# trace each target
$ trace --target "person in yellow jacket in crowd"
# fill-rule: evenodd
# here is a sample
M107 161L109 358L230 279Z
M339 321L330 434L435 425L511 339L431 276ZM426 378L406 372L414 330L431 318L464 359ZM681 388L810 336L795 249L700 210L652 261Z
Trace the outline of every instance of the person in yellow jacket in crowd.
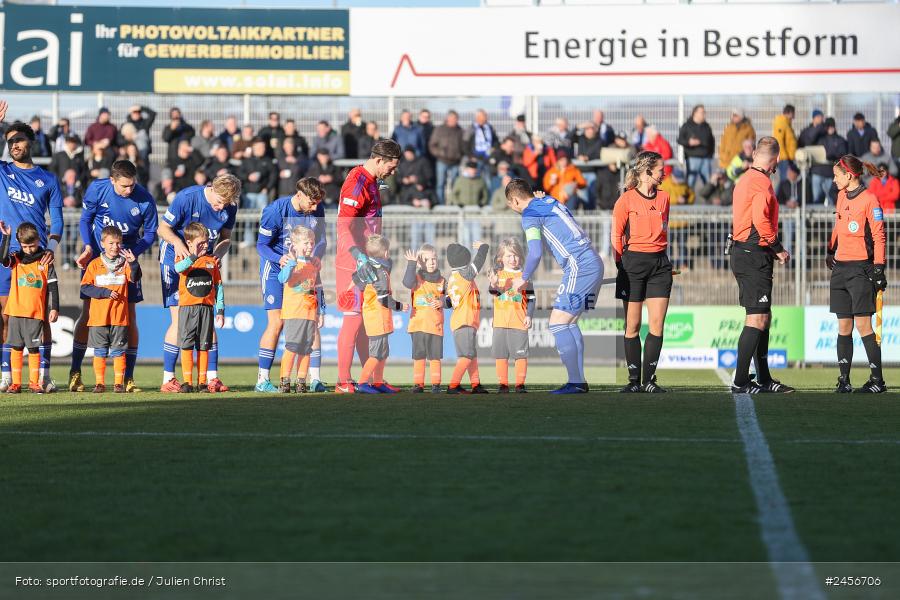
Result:
M557 153L557 163L545 173L543 180L543 188L548 195L556 199L561 203L566 204L576 196L576 190L585 188L587 184L579 168L572 164L567 151L558 148ZM569 208L574 209L574 204Z
M795 115L795 107L790 104L786 104L783 109L782 114L776 116L773 120L773 131L772 136L779 142L780 148L780 153L778 159L777 167L780 181L786 178L789 164L794 161L798 144L796 136L792 126Z
M688 221L674 219L670 217L668 222L670 253L670 259L675 269L685 270L691 267L687 249L688 231ZM659 189L669 194L670 206L691 205L695 203L695 192L687 183L685 172L679 167L675 167L669 177L664 179Z
M724 130L719 146L719 162L720 168L725 169L729 166L733 158L739 154L741 150L743 141L746 139L756 140L756 133L749 118L745 116L743 109L735 108L732 111L731 120Z

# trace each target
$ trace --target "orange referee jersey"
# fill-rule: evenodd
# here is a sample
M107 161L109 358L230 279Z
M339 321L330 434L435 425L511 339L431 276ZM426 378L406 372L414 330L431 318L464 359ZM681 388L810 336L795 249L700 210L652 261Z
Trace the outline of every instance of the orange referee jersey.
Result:
M298 263L291 274L284 286L281 314L283 319L299 319L316 321L318 317L318 303L316 283L320 267L319 259L314 258L304 262Z
M444 322L443 306L446 281L442 278L434 282L427 281L417 274L416 285L412 291L411 304L411 313L407 331L412 334L417 332L443 336ZM435 300L440 300L441 308L433 309L430 304Z
M770 248L777 253L784 250L778 238L778 227L779 205L769 175L756 168L751 168L739 178L733 192L733 239L737 242L744 242L766 248Z
M55 272L51 266L45 266L38 260L27 264L20 262L15 254L9 257L11 282L10 291L4 312L8 316L43 320L46 316L48 297L48 284L57 281Z
M632 188L621 195L614 206L611 239L616 261L620 260L622 252L626 249L638 252L655 253L665 251L668 245L667 236L669 213L669 195L665 191L657 190L655 197L649 198L640 193L637 189Z
M203 305L215 306L218 286L222 282L220 271L215 258L211 255L205 255L197 258L192 265L180 274L178 298L180 306Z
M833 253L837 261L871 261L875 264L885 265L886 249L886 238L884 229L883 210L877 197L870 191L861 186L849 193L845 189L839 192L836 206L835 221L828 248L829 253Z
M527 295L523 290L507 289L508 283L522 275L522 271L509 271L501 269L496 274L498 279L497 286L498 290L505 290L501 293L494 296L493 305L493 327L511 329L526 330L524 321L527 314Z
M82 285L90 285L115 291L120 295L119 300L114 300L110 298L92 298L90 303L88 323L88 327L109 325L128 326L128 283L132 278L130 266L126 263L114 273L109 272L103 261L102 256L90 261L82 279Z
M479 289L474 280L470 281L462 276L459 272L454 270L450 275L447 294L451 301L453 308L450 324L453 331L465 326L470 326L477 329L480 324L480 310L481 306Z

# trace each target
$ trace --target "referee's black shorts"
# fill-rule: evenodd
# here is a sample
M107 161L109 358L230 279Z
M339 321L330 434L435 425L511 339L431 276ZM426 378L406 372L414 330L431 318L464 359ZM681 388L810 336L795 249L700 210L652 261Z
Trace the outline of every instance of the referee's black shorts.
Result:
M745 308L747 314L765 314L771 312L773 285L773 270L775 257L772 253L760 247L735 243L731 253L731 268L739 287L739 301L741 306Z
M875 313L875 303L877 291L871 278L874 273L874 264L868 261L836 261L831 275L830 286L830 312L835 313L838 318L850 318L856 316L870 316Z
M625 250L622 255L623 269L617 274L616 289L616 298L630 302L641 302L648 298L670 298L673 280L671 263L665 252L651 253L637 252Z

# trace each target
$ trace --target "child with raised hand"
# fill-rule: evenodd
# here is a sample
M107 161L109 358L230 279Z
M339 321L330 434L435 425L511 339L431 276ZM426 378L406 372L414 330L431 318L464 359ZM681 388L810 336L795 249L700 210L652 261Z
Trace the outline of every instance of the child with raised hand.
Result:
M105 226L101 232L101 245L103 252L89 263L82 278L81 293L91 298L88 321L89 334L88 346L94 349L93 363L95 376L94 393L105 393L106 357L112 357L114 366L114 393L125 393L124 385L129 322L128 317L128 284L141 281L141 270L134 254L129 250L123 248L123 234L116 226Z
M318 258L314 256L315 236L313 230L303 226L294 226L290 233L291 245L287 260L278 275L278 279L284 286L283 299L281 312L285 339L285 348L281 362L280 389L281 393L290 393L292 389L292 374L296 372L296 393L304 393L308 391L306 380L309 368L311 353L317 330L324 325L324 302L322 284L317 282L321 266Z
M447 300L453 311L450 319L458 358L447 390L447 394L485 394L490 392L481 385L478 370L476 336L480 321L480 293L475 279L485 262L489 249L488 245L480 241L472 243L477 255L473 259L471 253L465 246L454 243L449 245L447 251L447 260L452 269L447 286ZM465 373L469 374L471 390L465 390L459 386Z
M43 337L45 316L50 323L56 322L59 312L59 297L57 276L53 265L42 262L45 252L41 247L38 230L32 223L24 222L17 228L16 237L21 249L13 254L9 253L12 230L10 226L0 220L0 232L3 238L0 248L0 264L11 271L11 287L4 311L8 318L6 345L11 346L11 369L12 381L7 389L7 393L20 393L22 381L23 349L27 347L29 352L29 390L35 394L53 390L44 384L45 378L41 372L39 350Z
M217 257L207 253L209 242L209 232L206 226L198 222L191 222L184 227L184 238L190 255L175 263L175 270L180 274L179 289L178 336L181 353L183 379L179 393L190 393L194 391L193 384L194 349L197 349L198 391L202 392L215 393L217 387L208 385L207 372L209 361L209 351L213 344L214 327L221 328L224 324L224 288Z
M390 275L392 263L389 257L390 246L387 238L376 233L367 237L366 254L370 257L375 275L375 283L367 283L358 272L353 274L353 284L363 292L362 305L362 313L365 330L369 340L369 357L363 367L360 378L360 383L355 390L359 393L373 394L382 393L397 393L399 389L387 383L384 378L384 370L389 353L388 335L393 332L393 318L392 311L409 311L409 304L399 302L391 296Z
M430 364L431 393L441 393L441 362L443 355L444 306L446 291L446 282L438 268L437 252L433 245L423 244L415 254L410 250L406 250L407 268L403 280L403 285L411 290L411 311L408 329L412 339L412 357L414 362L413 387L411 391L416 394L424 392L425 371L426 359Z
M493 352L499 384L498 393L509 393L508 369L510 360L515 360L515 392L526 393L525 383L529 345L529 333L535 305L535 296L530 282L521 290L513 287L511 283L522 275L521 268L524 261L524 251L518 238L507 238L500 242L494 262L494 269L491 274L489 292L494 296L493 307Z

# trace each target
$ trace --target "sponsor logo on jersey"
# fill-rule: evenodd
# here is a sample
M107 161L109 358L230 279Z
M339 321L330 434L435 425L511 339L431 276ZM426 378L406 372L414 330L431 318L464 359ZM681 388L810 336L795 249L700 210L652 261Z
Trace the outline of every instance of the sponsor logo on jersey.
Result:
M19 287L24 287L40 289L43 287L43 283L42 279L38 277L33 273L28 273L24 275L17 278L17 283Z
M211 273L205 269L200 268L196 268L189 271L186 277L185 288L190 295L197 298L203 298L209 295L213 287L213 278Z
M36 201L34 196L30 193L23 191L8 185L7 194L10 200L18 203L30 205L34 205Z
M848 229L850 233L856 233L859 229L859 223L855 221L850 221L848 225Z
M35 182L36 187L41 188L45 185L43 180L38 179Z
M133 216L138 216L140 213L140 209L137 207L132 207L130 211L130 214Z

